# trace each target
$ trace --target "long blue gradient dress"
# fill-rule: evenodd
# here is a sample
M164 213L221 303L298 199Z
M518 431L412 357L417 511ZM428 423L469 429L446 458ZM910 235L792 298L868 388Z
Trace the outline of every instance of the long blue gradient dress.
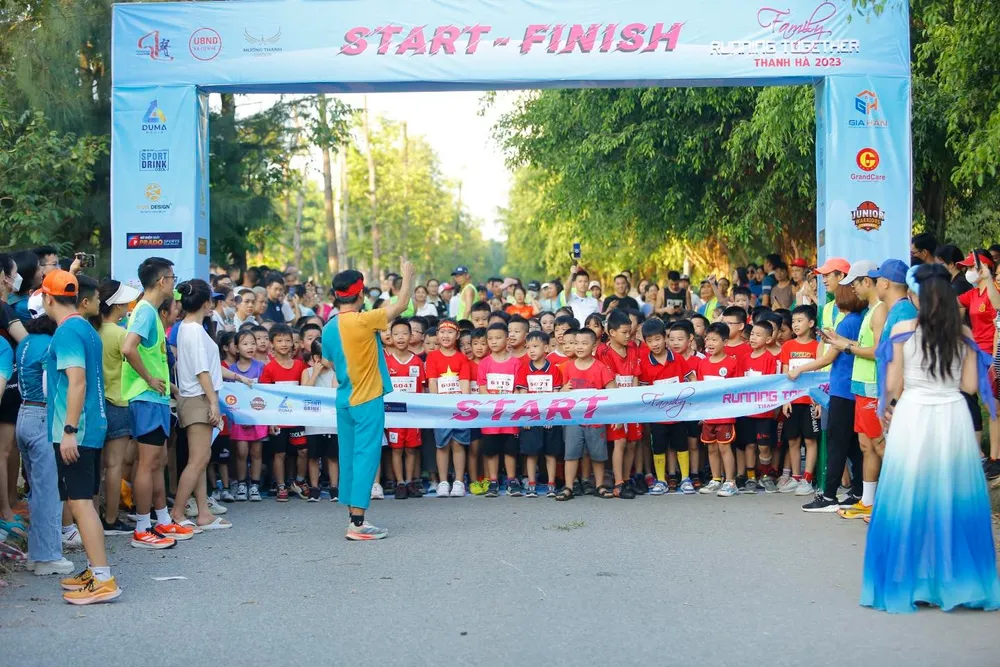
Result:
M866 544L861 604L892 613L916 612L916 603L935 605L946 611L959 607L1000 610L1000 592L992 530L990 505L977 442L965 400L960 392L961 360L955 359L952 378L934 378L925 369L919 330L891 337L877 351L885 369L893 356L892 343L903 342L904 388L893 414ZM990 360L982 353L979 364L981 392L994 412L987 374ZM981 355L973 342L962 352Z

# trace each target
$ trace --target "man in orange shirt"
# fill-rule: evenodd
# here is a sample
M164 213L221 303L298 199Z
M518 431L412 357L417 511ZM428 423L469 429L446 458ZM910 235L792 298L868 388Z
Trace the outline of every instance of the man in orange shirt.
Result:
M323 357L331 362L338 380L336 403L340 453L340 489L339 502L348 506L350 520L345 538L352 540L373 540L387 537L388 531L365 522L365 511L369 505L371 489L379 466L385 421L383 395L392 391L391 381L378 332L382 331L408 307L413 288L414 272L412 264L404 259L401 264L402 285L395 303L386 304L384 308L361 312L363 305L364 280L361 272L350 270L338 273L332 281L337 309L325 327L322 339Z

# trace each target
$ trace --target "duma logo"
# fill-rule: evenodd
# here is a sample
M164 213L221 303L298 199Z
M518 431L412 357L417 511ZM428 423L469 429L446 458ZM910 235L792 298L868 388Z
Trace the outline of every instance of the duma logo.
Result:
M280 402L278 408L278 413L292 413L292 407L287 396L284 396Z
M167 127L166 125L167 121L165 114L158 105L158 100L154 99L147 108L142 120L142 131L149 133L161 133L166 131Z

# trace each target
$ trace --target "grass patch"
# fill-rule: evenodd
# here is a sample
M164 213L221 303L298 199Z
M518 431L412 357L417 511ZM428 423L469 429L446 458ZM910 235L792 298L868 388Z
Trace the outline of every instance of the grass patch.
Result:
M571 531L585 527L585 521L579 520L581 521L573 521L563 524L555 524L549 527L542 528L548 530Z

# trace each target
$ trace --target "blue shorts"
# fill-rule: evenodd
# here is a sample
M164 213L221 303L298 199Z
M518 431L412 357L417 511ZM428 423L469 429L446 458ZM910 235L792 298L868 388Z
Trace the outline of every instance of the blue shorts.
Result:
M121 407L106 401L105 407L107 418L107 427L106 440L111 440L132 436L132 419L129 407Z
M143 444L164 446L171 430L171 414L169 404L138 400L134 400L129 402L129 412L131 417L133 438Z
M464 446L469 446L471 439L471 434L469 429L435 429L434 431L436 448L442 449L448 446L451 441L455 441Z

